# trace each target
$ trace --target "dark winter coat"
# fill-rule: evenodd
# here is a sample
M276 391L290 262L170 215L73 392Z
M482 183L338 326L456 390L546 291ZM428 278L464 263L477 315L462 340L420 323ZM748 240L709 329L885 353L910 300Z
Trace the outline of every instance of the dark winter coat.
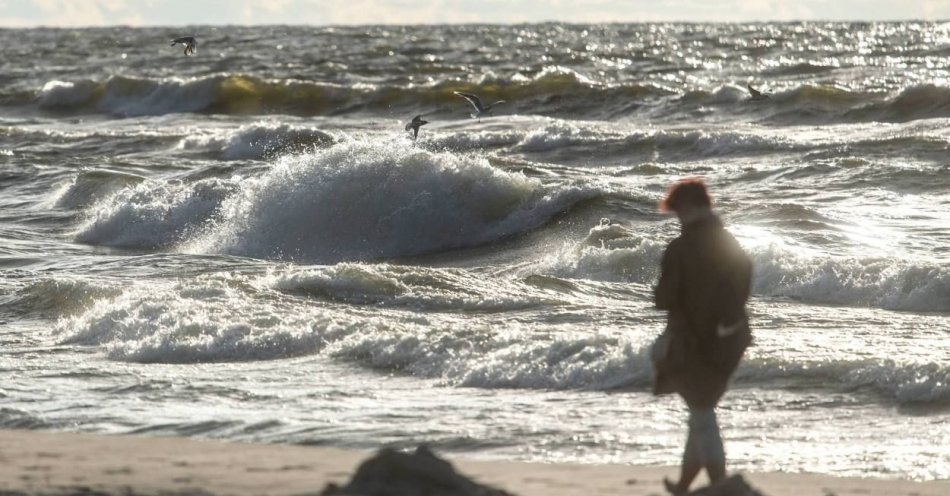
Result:
M681 234L668 245L662 260L662 273L655 292L656 308L668 311L667 336L669 345L665 354L657 359L654 394L678 392L692 408L713 408L717 404L751 339L745 308L750 291L752 263L732 235L726 231L718 218L712 213L683 226Z

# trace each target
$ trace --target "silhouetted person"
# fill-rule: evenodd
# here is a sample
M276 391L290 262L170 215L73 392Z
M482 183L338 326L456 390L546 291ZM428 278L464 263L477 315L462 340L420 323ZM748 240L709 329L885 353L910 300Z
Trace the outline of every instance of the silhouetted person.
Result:
M725 478L725 455L714 409L727 388L728 382L751 340L745 309L751 282L751 261L711 209L711 201L704 183L696 178L674 183L660 206L661 210L675 213L681 224L681 234L669 244L663 256L661 277L655 291L655 306L668 312L667 327L654 346L653 353L656 375L653 394L678 393L689 407L689 433L683 456L680 479L675 483L665 480L667 490L674 494L685 494L695 477L705 468L712 484Z

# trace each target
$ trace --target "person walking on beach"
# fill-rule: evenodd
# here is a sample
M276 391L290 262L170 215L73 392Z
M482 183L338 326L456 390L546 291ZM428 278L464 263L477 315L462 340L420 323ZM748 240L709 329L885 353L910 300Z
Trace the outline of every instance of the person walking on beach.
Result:
M692 482L702 469L706 470L711 483L720 482L726 475L725 454L714 409L727 388L730 378L752 338L744 308L750 292L752 262L711 209L712 203L705 184L700 179L686 179L672 185L660 206L661 211L675 213L681 225L681 234L669 244L662 258L660 279L655 291L656 308L668 311L666 329L657 340L652 351L655 370L654 394L677 393L684 399L689 409L688 436L682 462L680 478L676 483L664 479L667 490L674 495L686 494Z

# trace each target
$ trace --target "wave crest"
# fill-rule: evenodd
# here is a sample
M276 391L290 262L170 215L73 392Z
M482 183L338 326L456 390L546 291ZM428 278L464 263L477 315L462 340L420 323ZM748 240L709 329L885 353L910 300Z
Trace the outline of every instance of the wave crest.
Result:
M204 179L191 183L160 183L152 180L122 191L98 206L76 236L80 242L121 247L149 249L176 248L191 252L220 253L253 257L323 263L412 256L484 244L535 229L578 202L600 194L595 188L576 186L547 186L520 173L506 172L490 165L486 159L418 149L403 141L348 141L308 154L284 157L257 178Z

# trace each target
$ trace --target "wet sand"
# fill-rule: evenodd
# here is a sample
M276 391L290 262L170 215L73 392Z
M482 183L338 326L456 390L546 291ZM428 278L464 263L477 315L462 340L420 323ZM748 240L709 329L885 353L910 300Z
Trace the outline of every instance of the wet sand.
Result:
M321 447L223 442L163 437L117 436L8 430L0 430L0 494L60 494L93 493L123 495L134 494L295 495L319 493L329 482L344 484L361 461L371 456L370 452ZM663 495L661 478L675 476L677 468L610 465L555 464L473 460L449 455L447 459L462 473L480 482L520 495L566 496L614 495L636 496ZM768 496L842 495L885 496L945 496L950 494L950 481L923 482L835 477L810 474L746 473L746 479Z

